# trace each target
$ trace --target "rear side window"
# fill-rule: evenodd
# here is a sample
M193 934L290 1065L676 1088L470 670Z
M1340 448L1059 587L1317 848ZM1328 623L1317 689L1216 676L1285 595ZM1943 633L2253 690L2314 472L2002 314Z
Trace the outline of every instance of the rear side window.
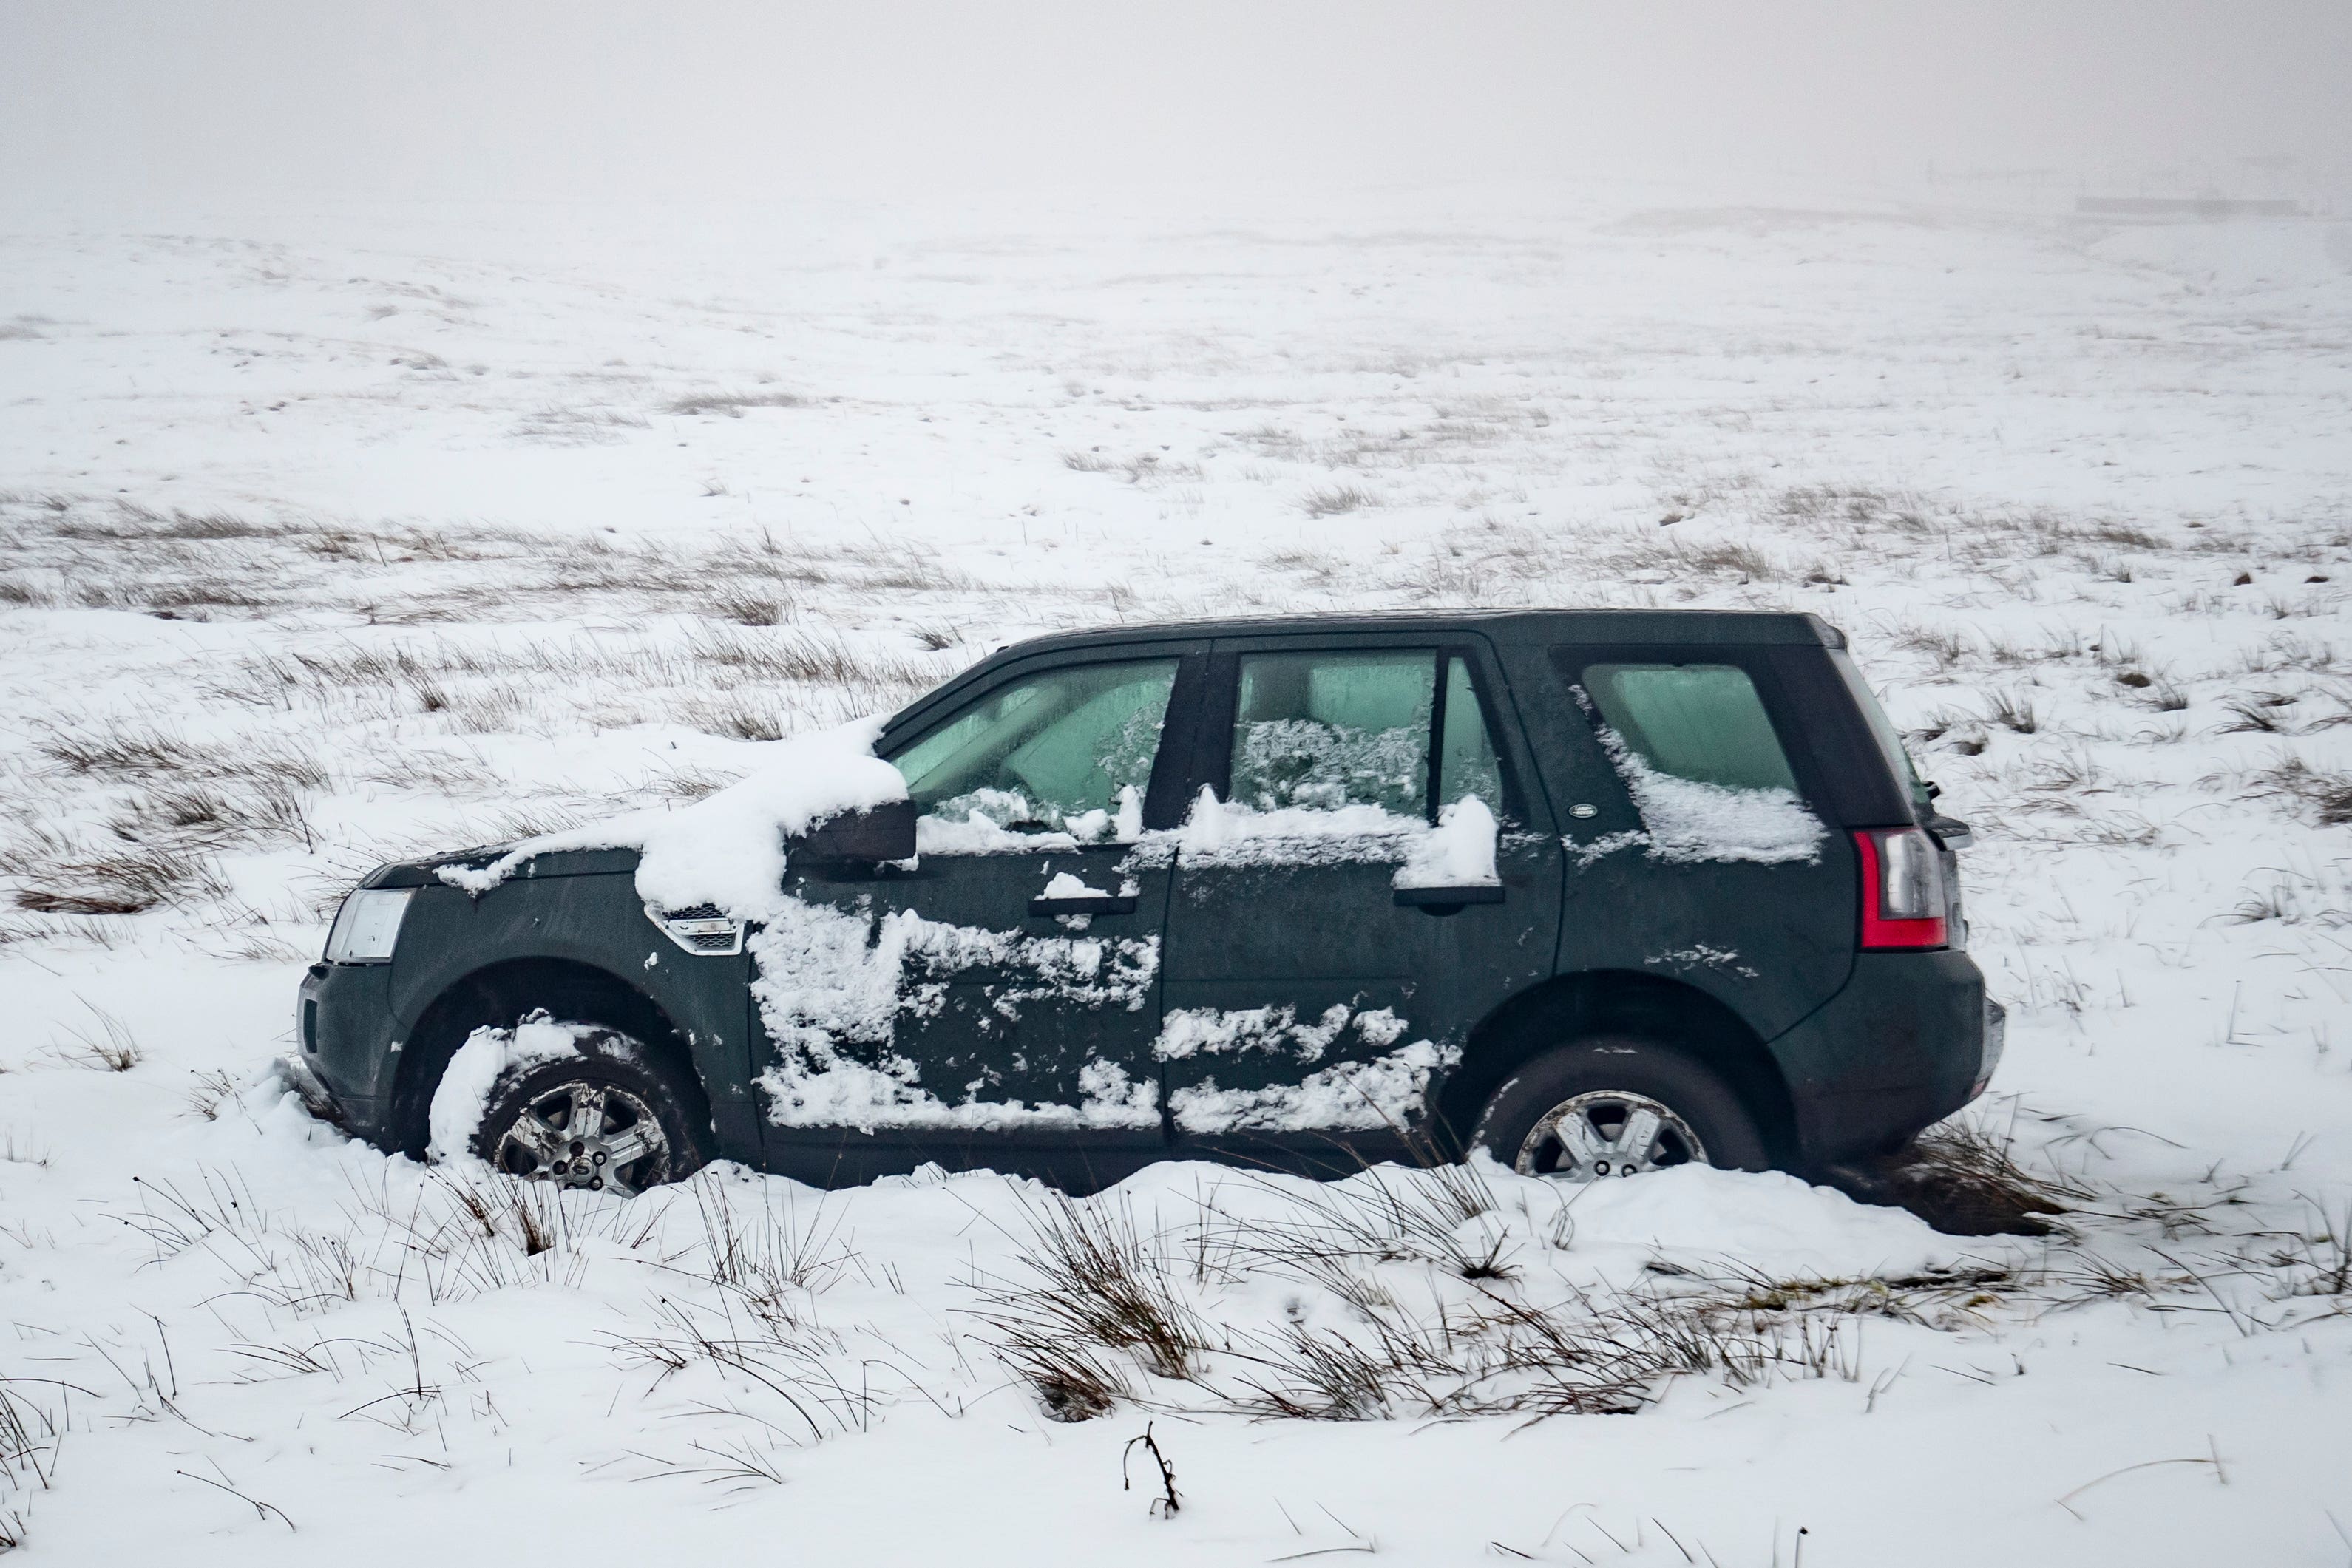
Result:
M1430 735L1435 695L1435 658L1427 651L1248 654L1241 659L1231 758L1231 800L1261 811L1292 807L1329 810L1348 805L1373 805L1402 817L1426 816Z
M1793 774L1761 698L1747 672L1737 665L1710 664L1597 664L1586 667L1582 685L1601 724L1603 742L1640 811L1654 858L1675 862L1730 860L1772 862L1816 859L1826 831L1799 797Z
M1631 750L1657 771L1677 778L1734 789L1780 789L1795 794L1794 777L1753 683L1742 668L1723 664L1599 664L1587 668L1587 690L1605 723Z

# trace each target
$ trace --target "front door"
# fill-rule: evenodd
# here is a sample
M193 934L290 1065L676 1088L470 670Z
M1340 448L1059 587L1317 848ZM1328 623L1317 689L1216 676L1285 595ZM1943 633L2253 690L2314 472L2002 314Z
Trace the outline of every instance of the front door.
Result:
M753 991L769 1052L761 1081L775 1165L792 1170L823 1159L827 1178L854 1179L927 1160L1029 1172L1078 1183L1113 1179L1164 1151L1161 1087L1152 1047L1160 1021L1160 966L1170 871L1134 853L1181 658L1073 661L1066 657L1017 668L892 752L920 812L917 862L869 875L800 866L789 871L787 908L750 943L761 972Z
M1246 1159L1320 1151L1340 1158L1394 1151L1399 1134L1421 1123L1431 1079L1456 1060L1472 1027L1514 991L1550 975L1558 927L1562 854L1517 739L1492 654L1481 641L1363 638L1345 646L1291 638L1220 642L1203 713L1210 783L1181 834L1169 920L1160 1051L1179 1145Z

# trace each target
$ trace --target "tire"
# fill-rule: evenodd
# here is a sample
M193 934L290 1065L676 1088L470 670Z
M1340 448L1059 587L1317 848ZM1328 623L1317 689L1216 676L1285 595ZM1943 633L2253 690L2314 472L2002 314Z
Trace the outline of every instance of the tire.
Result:
M510 1068L498 1077L486 1099L472 1151L493 1167L519 1177L630 1196L649 1186L684 1179L709 1160L696 1110L703 1098L693 1086L635 1039L608 1027L583 1024L573 1027L575 1054Z
M1547 1051L1520 1065L1489 1098L1475 1124L1471 1143L1523 1174L1579 1183L1696 1162L1734 1169L1762 1170L1770 1165L1767 1145L1754 1116L1721 1079L1681 1051L1628 1037L1595 1037ZM1636 1119L1643 1113L1655 1119L1654 1127Z

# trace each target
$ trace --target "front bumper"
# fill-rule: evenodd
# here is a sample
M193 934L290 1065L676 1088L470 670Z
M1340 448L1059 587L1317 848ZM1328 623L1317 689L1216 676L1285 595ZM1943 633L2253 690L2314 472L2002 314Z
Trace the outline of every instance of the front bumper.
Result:
M390 999L390 966L383 964L317 964L311 965L300 986L297 1005L295 1061L333 1105L342 1125L360 1137L373 1139L380 1130L389 1102L398 1050Z
M1800 1158L1813 1168L1894 1146L1966 1104L1982 1091L2000 1056L2006 1013L1986 997L1981 972L1965 952L1951 950L1859 953L1849 982L1837 996L1769 1045L1791 1094Z

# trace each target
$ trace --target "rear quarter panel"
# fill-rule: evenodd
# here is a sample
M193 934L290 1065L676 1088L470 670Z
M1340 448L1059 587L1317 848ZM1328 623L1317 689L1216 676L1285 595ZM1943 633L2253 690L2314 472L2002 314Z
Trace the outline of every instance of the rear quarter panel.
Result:
M1852 974L1855 954L1857 864L1853 846L1824 810L1824 787L1790 737L1796 727L1763 651L1725 647L1578 648L1575 661L1736 663L1749 670L1782 737L1809 803L1823 820L1824 833L1813 860L1767 863L1725 859L1680 863L1659 861L1638 838L1644 824L1549 650L1519 645L1504 651L1524 722L1567 846L1558 972L1617 971L1680 982L1726 1003L1768 1043L1838 993Z

